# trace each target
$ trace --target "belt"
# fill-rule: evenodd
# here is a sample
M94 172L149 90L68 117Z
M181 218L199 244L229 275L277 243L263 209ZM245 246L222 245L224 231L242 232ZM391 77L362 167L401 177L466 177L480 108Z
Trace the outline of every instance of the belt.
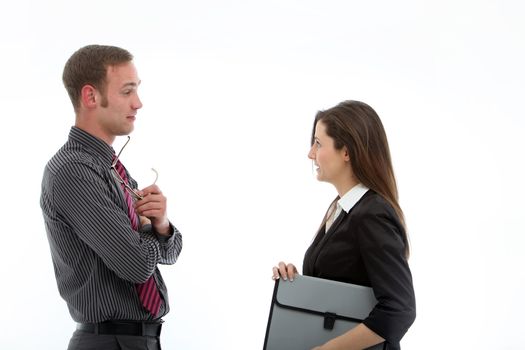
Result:
M77 323L77 330L98 335L121 335L144 336L153 336L157 337L160 336L163 321L157 322L123 321L107 321L99 323Z

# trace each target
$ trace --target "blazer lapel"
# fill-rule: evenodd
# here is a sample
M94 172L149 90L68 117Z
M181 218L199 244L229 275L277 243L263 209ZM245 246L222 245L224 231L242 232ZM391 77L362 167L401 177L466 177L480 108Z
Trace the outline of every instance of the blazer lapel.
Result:
M312 262L312 266L311 264L312 271L314 271L316 262L320 252L322 251L322 249L328 240L330 240L331 236L331 235L344 220L348 214L343 210L335 220L332 224L329 229L323 236L315 247L312 252L313 257ZM326 226L322 226L324 227L320 229L325 229Z
M347 214L343 209L340 214L338 216L334 221L330 227L328 231L325 232L325 237L327 236L337 228L344 219L346 216Z

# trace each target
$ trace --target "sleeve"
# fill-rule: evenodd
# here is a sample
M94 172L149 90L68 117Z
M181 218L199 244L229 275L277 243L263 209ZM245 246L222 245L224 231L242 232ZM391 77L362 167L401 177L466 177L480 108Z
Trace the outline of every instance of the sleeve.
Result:
M180 253L182 249L182 236L175 226L170 222L170 230L171 234L167 236L157 234L151 224L146 225L139 231L144 234L154 234L159 242L160 252L161 256L159 262L160 264L169 265L174 264L177 260Z
M139 230L141 233L153 235L158 241L160 250L160 255L159 263L165 265L170 265L174 264L177 260L180 253L182 249L182 236L175 226L170 222L170 235L168 236L157 234L153 226L149 224ZM138 183L127 171L128 180L133 188L138 188Z
M99 256L109 269L116 273L120 278L135 283L144 283L154 272L157 264L162 257L161 250L161 245L155 235L149 234L141 234L133 230L126 212L123 208L118 205L116 194L101 173L91 165L80 162L74 162L63 165L57 172L53 192L53 198L58 208L58 212L72 229L75 234Z
M402 235L403 229L391 210L363 213L358 225L358 236L360 252L376 298L379 302L363 322L366 326L391 343L399 342L414 321L416 314L415 298L410 270L405 255L405 245Z

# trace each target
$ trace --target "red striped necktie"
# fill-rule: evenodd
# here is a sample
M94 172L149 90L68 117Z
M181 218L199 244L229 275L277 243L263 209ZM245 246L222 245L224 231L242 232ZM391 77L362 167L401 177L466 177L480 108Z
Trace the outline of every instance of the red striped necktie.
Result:
M159 312L162 300L155 282L153 274L145 283L140 284L136 284L136 287L138 294L143 306L155 317ZM128 178L125 169L120 160L117 160L115 167L121 178L124 180L125 184L123 182L122 187L128 210L127 211L133 230L137 231L139 228L139 220L134 208L132 198L125 186L128 182Z

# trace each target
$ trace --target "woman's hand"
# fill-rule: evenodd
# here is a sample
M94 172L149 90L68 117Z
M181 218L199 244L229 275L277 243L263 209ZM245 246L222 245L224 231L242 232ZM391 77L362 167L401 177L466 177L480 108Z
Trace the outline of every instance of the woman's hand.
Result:
M273 274L272 279L275 280L279 279L281 276L284 280L288 280L293 281L294 278L297 273L297 271L296 267L292 264L291 263L287 264L281 261L278 265L273 267Z

